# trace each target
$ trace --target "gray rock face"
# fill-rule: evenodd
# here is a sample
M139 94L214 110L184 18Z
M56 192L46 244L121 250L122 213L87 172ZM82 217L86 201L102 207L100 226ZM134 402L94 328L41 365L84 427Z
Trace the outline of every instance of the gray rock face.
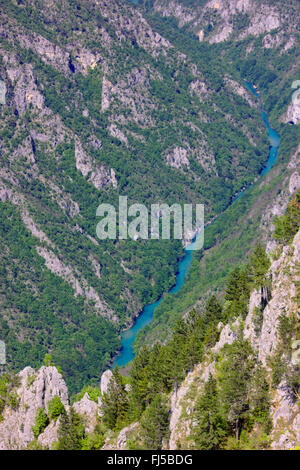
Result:
M289 190L290 194L292 194L297 190L300 188L300 176L298 172L296 171L294 172L293 172L290 178L289 183Z
M27 367L18 374L21 382L19 387L16 391L18 398L18 407L14 410L7 406L2 414L4 419L0 424L0 449L25 449L34 437L32 427L35 423L35 419L38 408L43 408L47 413L49 401L55 396L59 396L64 405L68 406L68 392L67 387L61 375L55 367L47 367L43 366L37 373L32 367ZM44 438L43 442L49 441L49 434L53 435L53 424L50 430Z
M194 383L195 377L201 375L201 366L196 366L186 377L184 381L177 391L175 389L171 395L171 406L170 429L170 437L168 447L170 450L174 450L178 449L177 444L183 434L189 434L190 426L189 420L182 420L181 417L184 406L185 397L189 391L192 384Z
M85 425L86 432L92 433L97 423L97 416L100 416L101 400L98 400L98 404L90 399L87 393L86 393L80 401L74 403L73 407L76 412L82 416L84 421Z
M129 426L122 429L117 439L117 449L120 450L124 450L126 449L127 439L131 432L138 428L138 423L134 423Z
M281 382L276 391L273 404L273 434L274 440L272 444L273 449L287 450L294 447L300 440L300 417L299 408L296 402L289 394L289 392L284 382Z
M46 449L51 449L53 443L58 440L58 433L60 421L59 417L56 421L52 421L46 428L43 433L41 433L38 437L38 442Z
M100 189L110 184L115 188L117 187L117 182L113 168L109 170L93 161L92 157L89 156L84 150L79 139L75 139L75 150L76 168L81 172L83 176L87 177L90 182L94 185L96 189Z
M184 148L180 147L176 147L171 151L169 152L166 158L167 164L175 168L180 169L184 166L190 167L189 166L189 160L187 156L187 150Z
M300 93L298 93L297 99L293 100L290 104L287 110L284 122L290 122L294 124L299 124L300 120Z
M237 338L237 334L236 331L239 324L238 320L232 325L226 325L221 331L219 340L216 344L212 349L213 352L218 352L223 348L225 344L232 344L235 340Z
M300 244L300 232L294 237L293 248L285 247L280 258L272 263L270 270L272 276L274 288L272 291L272 297L264 311L262 328L259 340L259 358L265 366L267 357L274 351L278 343L278 319L281 314L288 315L297 310L297 307L293 299L296 294L295 282L297 277L297 263L299 262Z
M109 384L113 377L112 371L108 369L102 374L101 379L101 384L100 389L101 387L101 393L103 394L107 393L108 387Z
M154 0L154 8L161 16L174 16L178 21L179 27L185 26L192 30L194 34L198 36L200 41L207 40L211 43L218 43L229 39L236 40L243 38L250 35L259 36L260 34L267 33L263 39L263 47L274 47L283 46L284 50L290 49L292 43L289 37L285 37L280 31L274 39L269 33L283 25L293 34L293 29L292 25L286 24L287 18L281 14L280 10L277 5L274 5L270 2L260 2L256 0L208 0L205 4L201 3L190 6L184 5L177 0ZM247 15L250 22L239 31L234 28L235 19L243 15ZM204 32L203 28L207 28L212 14L215 18L213 30L210 33ZM291 23L295 22L294 18L288 18Z
M3 420L0 424L0 450L15 450L26 449L28 445L34 438L32 427L35 423L36 414L39 408L43 408L47 415L49 401L55 396L59 396L67 412L69 412L69 404L67 387L61 375L54 366L47 367L43 366L37 371L28 366L19 373L20 383L16 391L18 398L18 405L15 410L6 405L3 414ZM102 417L101 408L101 398L99 398L97 403L90 399L86 392L82 399L72 405L74 409L82 418L85 426L85 430L88 434L93 432L98 421L98 417ZM60 422L60 418L55 421L51 421L45 429L38 437L38 443L46 449L51 449L53 443L58 440L58 433ZM105 391L110 377L109 371L105 371L103 384Z

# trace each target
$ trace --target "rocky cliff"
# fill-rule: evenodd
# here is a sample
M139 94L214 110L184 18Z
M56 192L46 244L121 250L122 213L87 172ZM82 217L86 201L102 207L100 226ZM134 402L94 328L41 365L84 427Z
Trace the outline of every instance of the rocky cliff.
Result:
M248 314L245 320L237 319L234 323L225 325L219 324L220 337L217 343L206 356L201 364L197 365L187 376L177 392L173 392L171 399L170 437L169 444L169 449L188 448L193 448L193 440L194 410L196 398L210 374L217 375L216 364L220 359L223 348L233 343L236 339L239 328L242 327L244 339L249 339L253 348L256 352L259 362L268 370L268 381L272 383L270 362L278 350L280 343L279 319L283 315L295 322L293 334L294 348L294 360L290 358L289 367L293 368L298 358L297 348L300 342L296 340L296 332L299 327L300 315L299 304L296 300L296 295L299 290L300 273L299 269L300 251L300 230L295 237L291 246L285 246L279 257L273 253L274 259L268 273L272 281L270 288L271 296L262 310L262 290L255 290L251 293ZM272 387L271 417L272 421L271 444L271 449L290 449L300 444L300 421L299 398L295 397L285 381L281 381L276 387ZM259 311L261 315L258 322Z
M186 26L199 37L199 42L208 41L211 43L218 43L227 40L232 40L237 41L251 35L255 37L263 35L262 44L264 48L281 47L284 52L295 45L296 38L295 33L295 26L298 18L294 17L290 23L290 16L292 12L297 13L299 6L295 0L288 5L278 1L269 1L261 2L257 0L211 0L199 2L186 2L178 0L166 1L168 0L155 0L153 3L153 10L166 17L172 16L177 19L180 27Z

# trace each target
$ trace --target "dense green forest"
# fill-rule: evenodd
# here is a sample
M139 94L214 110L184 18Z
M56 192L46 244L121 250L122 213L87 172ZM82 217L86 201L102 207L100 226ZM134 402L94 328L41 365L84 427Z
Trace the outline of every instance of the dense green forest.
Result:
M68 378L71 391L82 387L87 380L96 383L99 372L99 365L103 369L119 344L116 328L108 320L96 316L92 306L86 307L82 298L75 298L71 288L67 283L63 283L58 277L44 268L44 263L35 250L35 239L28 230L24 230L19 213L13 205L7 203L2 205L0 215L1 238L5 240L10 249L1 253L1 296L5 298L2 304L2 312L3 316L0 320L2 340L8 345L7 350L8 361L13 364L15 370L21 369L24 365L24 361L38 368L42 364L45 354L49 351L53 351L53 358L61 367ZM12 331L6 319L6 310L13 311L12 319L19 325ZM35 294L32 288L35 284L39 285L39 295ZM85 350L85 358L80 354L80 346ZM28 339L21 342L17 339L21 335Z

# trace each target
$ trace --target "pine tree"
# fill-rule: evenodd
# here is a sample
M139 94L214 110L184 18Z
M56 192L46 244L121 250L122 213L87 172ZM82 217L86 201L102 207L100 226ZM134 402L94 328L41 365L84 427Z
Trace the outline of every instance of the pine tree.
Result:
M146 346L143 346L135 357L132 363L132 367L130 373L131 383L130 402L131 400L130 407L131 411L132 419L137 419L142 413L149 402L148 389L148 366L150 358L150 352Z
M152 351L150 355L149 363L147 368L148 384L148 391L149 403L157 393L163 393L169 390L167 385L168 381L167 378L169 374L168 373L166 361L166 347L158 343L154 345L154 346Z
M236 268L232 271L228 277L226 291L225 296L226 304L226 308L224 308L223 317L223 321L227 322L228 320L232 320L240 315L244 318L247 313L248 303L250 293L249 284L249 267L245 268L240 270Z
M262 288L269 285L268 279L266 277L267 272L271 264L269 259L263 246L259 243L256 247L253 253L250 258L251 278L253 283L256 288Z
M127 394L120 374L117 367L113 370L113 376L108 385L107 391L104 395L102 399L102 403L103 421L108 428L112 429L118 429L125 425L127 421L129 405L128 400Z
M251 379L251 383L249 397L251 412L256 422L263 424L265 431L269 432L272 426L269 413L271 402L269 391L269 387L268 383L266 379L266 372L261 365L258 365Z
M227 281L227 285L225 295L225 300L232 301L236 300L239 297L240 293L240 273L239 271L236 267L229 275Z
M279 243L286 244L292 239L299 229L300 225L300 190L291 200L290 200L286 214L280 217L276 217L275 222L275 226L274 237Z
M203 392L198 399L195 408L195 417L197 421L197 424L195 428L195 440L196 448L200 450L214 450L220 448L221 443L226 433L226 424L221 414L217 392L217 383L210 373L209 380L205 383Z
M250 404L249 403L249 391L251 376L255 363L255 359L253 351L248 341L244 341L240 336L231 346L227 347L226 356L220 367L220 397L225 414L226 419L233 425L235 433L236 440L238 440L243 422L249 413Z
M69 414L65 413L60 416L60 424L58 434L58 441L57 450L81 450L81 443L85 435L85 431L83 423L81 418L71 406Z
M145 449L154 450L161 449L163 439L166 435L168 431L169 421L169 411L168 407L166 403L166 398L162 395L157 395L145 411L141 419L141 429L142 427L141 435Z
M217 323L222 320L222 307L219 302L215 295L211 296L207 302L205 310L203 317L204 321L205 324L209 324L212 320L213 321Z

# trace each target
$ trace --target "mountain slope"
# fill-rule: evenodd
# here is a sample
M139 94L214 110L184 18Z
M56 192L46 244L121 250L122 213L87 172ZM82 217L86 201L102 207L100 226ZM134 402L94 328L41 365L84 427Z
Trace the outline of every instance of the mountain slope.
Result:
M216 53L223 57L237 80L245 80L254 84L258 89L271 125L280 134L281 140L278 157L271 171L251 186L242 197L238 200L205 231L205 250L195 255L184 286L178 294L165 297L164 301L155 311L152 325L140 332L136 344L136 349L145 342L150 345L158 336L164 341L177 319L196 305L201 311L209 292L218 292L223 295L226 277L232 266L237 264L248 256L258 238L267 243L271 238L272 224L275 216L284 212L290 196L299 186L299 150L300 132L299 128L300 108L297 96L297 80L299 76L299 46L298 21L299 15L294 13L300 8L298 2L264 2L256 1L234 2L167 2L159 1L147 3L147 18L150 24L155 25L160 33L172 41L183 52L196 61L206 49L208 44L213 43ZM242 17L241 12L247 13L250 20L217 42L213 42L214 28L207 32L200 41L198 36L199 28L205 29L210 15L215 16L217 34L229 23L233 28ZM264 10L271 10L279 21L277 25L260 20ZM276 38L279 34L281 41L269 41L270 36ZM255 106L259 106L258 99ZM207 68L211 65L208 61Z
M7 345L7 366L17 370L28 364L38 368L46 352L50 352L61 367L73 390L80 388L87 380L96 380L119 346L118 331L129 325L144 305L156 299L173 285L177 262L184 251L179 241L99 241L96 237L96 210L99 202L111 203L118 207L118 195L127 195L129 201L150 204L156 202L175 203L204 202L208 218L225 209L235 194L254 180L266 161L267 141L258 109L229 62L216 53L214 45L204 44L198 57L189 57L145 19L143 11L126 2L53 1L50 15L48 2L12 1L4 0L0 2L1 14L0 76L6 87L6 101L1 106L1 237L3 274L1 287L2 335Z
M263 251L258 250L244 271L235 270L228 280L226 301L222 308L212 298L204 315L193 315L178 323L172 340L163 348L156 346L152 352L141 351L134 361L129 380L121 377L117 371L106 371L101 377L101 388L85 387L70 406L67 388L58 370L49 364L36 371L28 366L15 377L3 376L1 380L1 415L0 432L2 449L44 448L113 449L129 450L138 449L290 449L299 446L299 320L300 276L299 265L300 241L299 222L300 201L299 196L290 200L289 215L281 218L276 227L277 242L269 260ZM249 283L245 284L245 272ZM71 431L74 440L70 444Z

